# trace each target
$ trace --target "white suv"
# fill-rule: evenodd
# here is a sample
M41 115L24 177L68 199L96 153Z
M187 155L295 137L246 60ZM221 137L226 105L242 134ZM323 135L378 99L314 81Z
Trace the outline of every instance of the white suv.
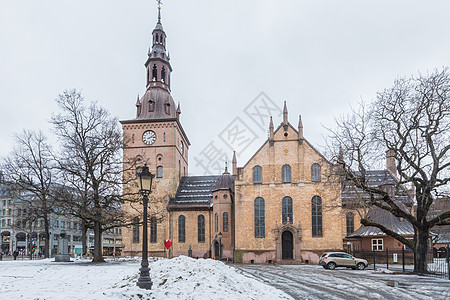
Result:
M367 260L356 258L344 252L330 252L322 255L319 260L319 265L322 265L325 269L329 269L333 270L337 267L345 267L354 269L363 270L368 266Z

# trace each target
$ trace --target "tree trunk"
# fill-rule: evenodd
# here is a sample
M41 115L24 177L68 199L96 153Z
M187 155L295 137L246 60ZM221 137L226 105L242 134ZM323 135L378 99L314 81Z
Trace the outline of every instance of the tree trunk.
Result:
M417 233L417 243L416 243L414 259L415 260L414 265L414 272L421 274L427 273L427 258L426 260L428 249L428 230L422 229L420 228Z
M82 243L82 255L85 256L86 256L88 252L87 249L87 229L86 222L84 221L82 221L82 237L81 235Z
M104 262L104 260L102 250L102 227L101 222L95 221L94 222L94 257L93 262Z
M49 251L50 245L50 232L48 218L44 218L45 237L44 248L44 258L49 258L50 256L50 249Z

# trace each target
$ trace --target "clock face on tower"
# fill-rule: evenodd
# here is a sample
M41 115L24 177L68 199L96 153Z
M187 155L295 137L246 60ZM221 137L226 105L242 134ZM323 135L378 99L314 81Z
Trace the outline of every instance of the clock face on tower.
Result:
M154 143L156 139L156 135L154 131L148 130L149 131L145 131L142 137L144 143L148 145L150 145Z

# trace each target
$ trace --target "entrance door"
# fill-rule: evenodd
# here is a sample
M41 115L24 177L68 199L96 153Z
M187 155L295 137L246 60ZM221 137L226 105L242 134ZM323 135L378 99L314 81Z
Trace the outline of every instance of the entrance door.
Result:
M219 256L219 243L216 241L215 240L214 247L214 256L217 258L215 259L220 259Z
M284 231L282 234L282 259L293 259L293 234L289 231Z

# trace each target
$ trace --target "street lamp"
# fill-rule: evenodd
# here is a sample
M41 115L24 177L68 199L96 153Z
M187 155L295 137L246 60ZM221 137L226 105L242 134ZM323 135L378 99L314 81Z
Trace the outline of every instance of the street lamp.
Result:
M221 244L222 232L220 232L218 233L219 243L219 254L218 252L219 256L219 260L221 260Z
M148 204L148 196L151 192L152 182L154 175L149 172L149 168L145 165L136 169L136 174L138 181L140 194L143 196L143 234L142 255L142 259L140 271L140 276L137 282L137 286L144 289L151 289L152 285L153 284L149 275L148 248L147 218L148 218L147 212Z

